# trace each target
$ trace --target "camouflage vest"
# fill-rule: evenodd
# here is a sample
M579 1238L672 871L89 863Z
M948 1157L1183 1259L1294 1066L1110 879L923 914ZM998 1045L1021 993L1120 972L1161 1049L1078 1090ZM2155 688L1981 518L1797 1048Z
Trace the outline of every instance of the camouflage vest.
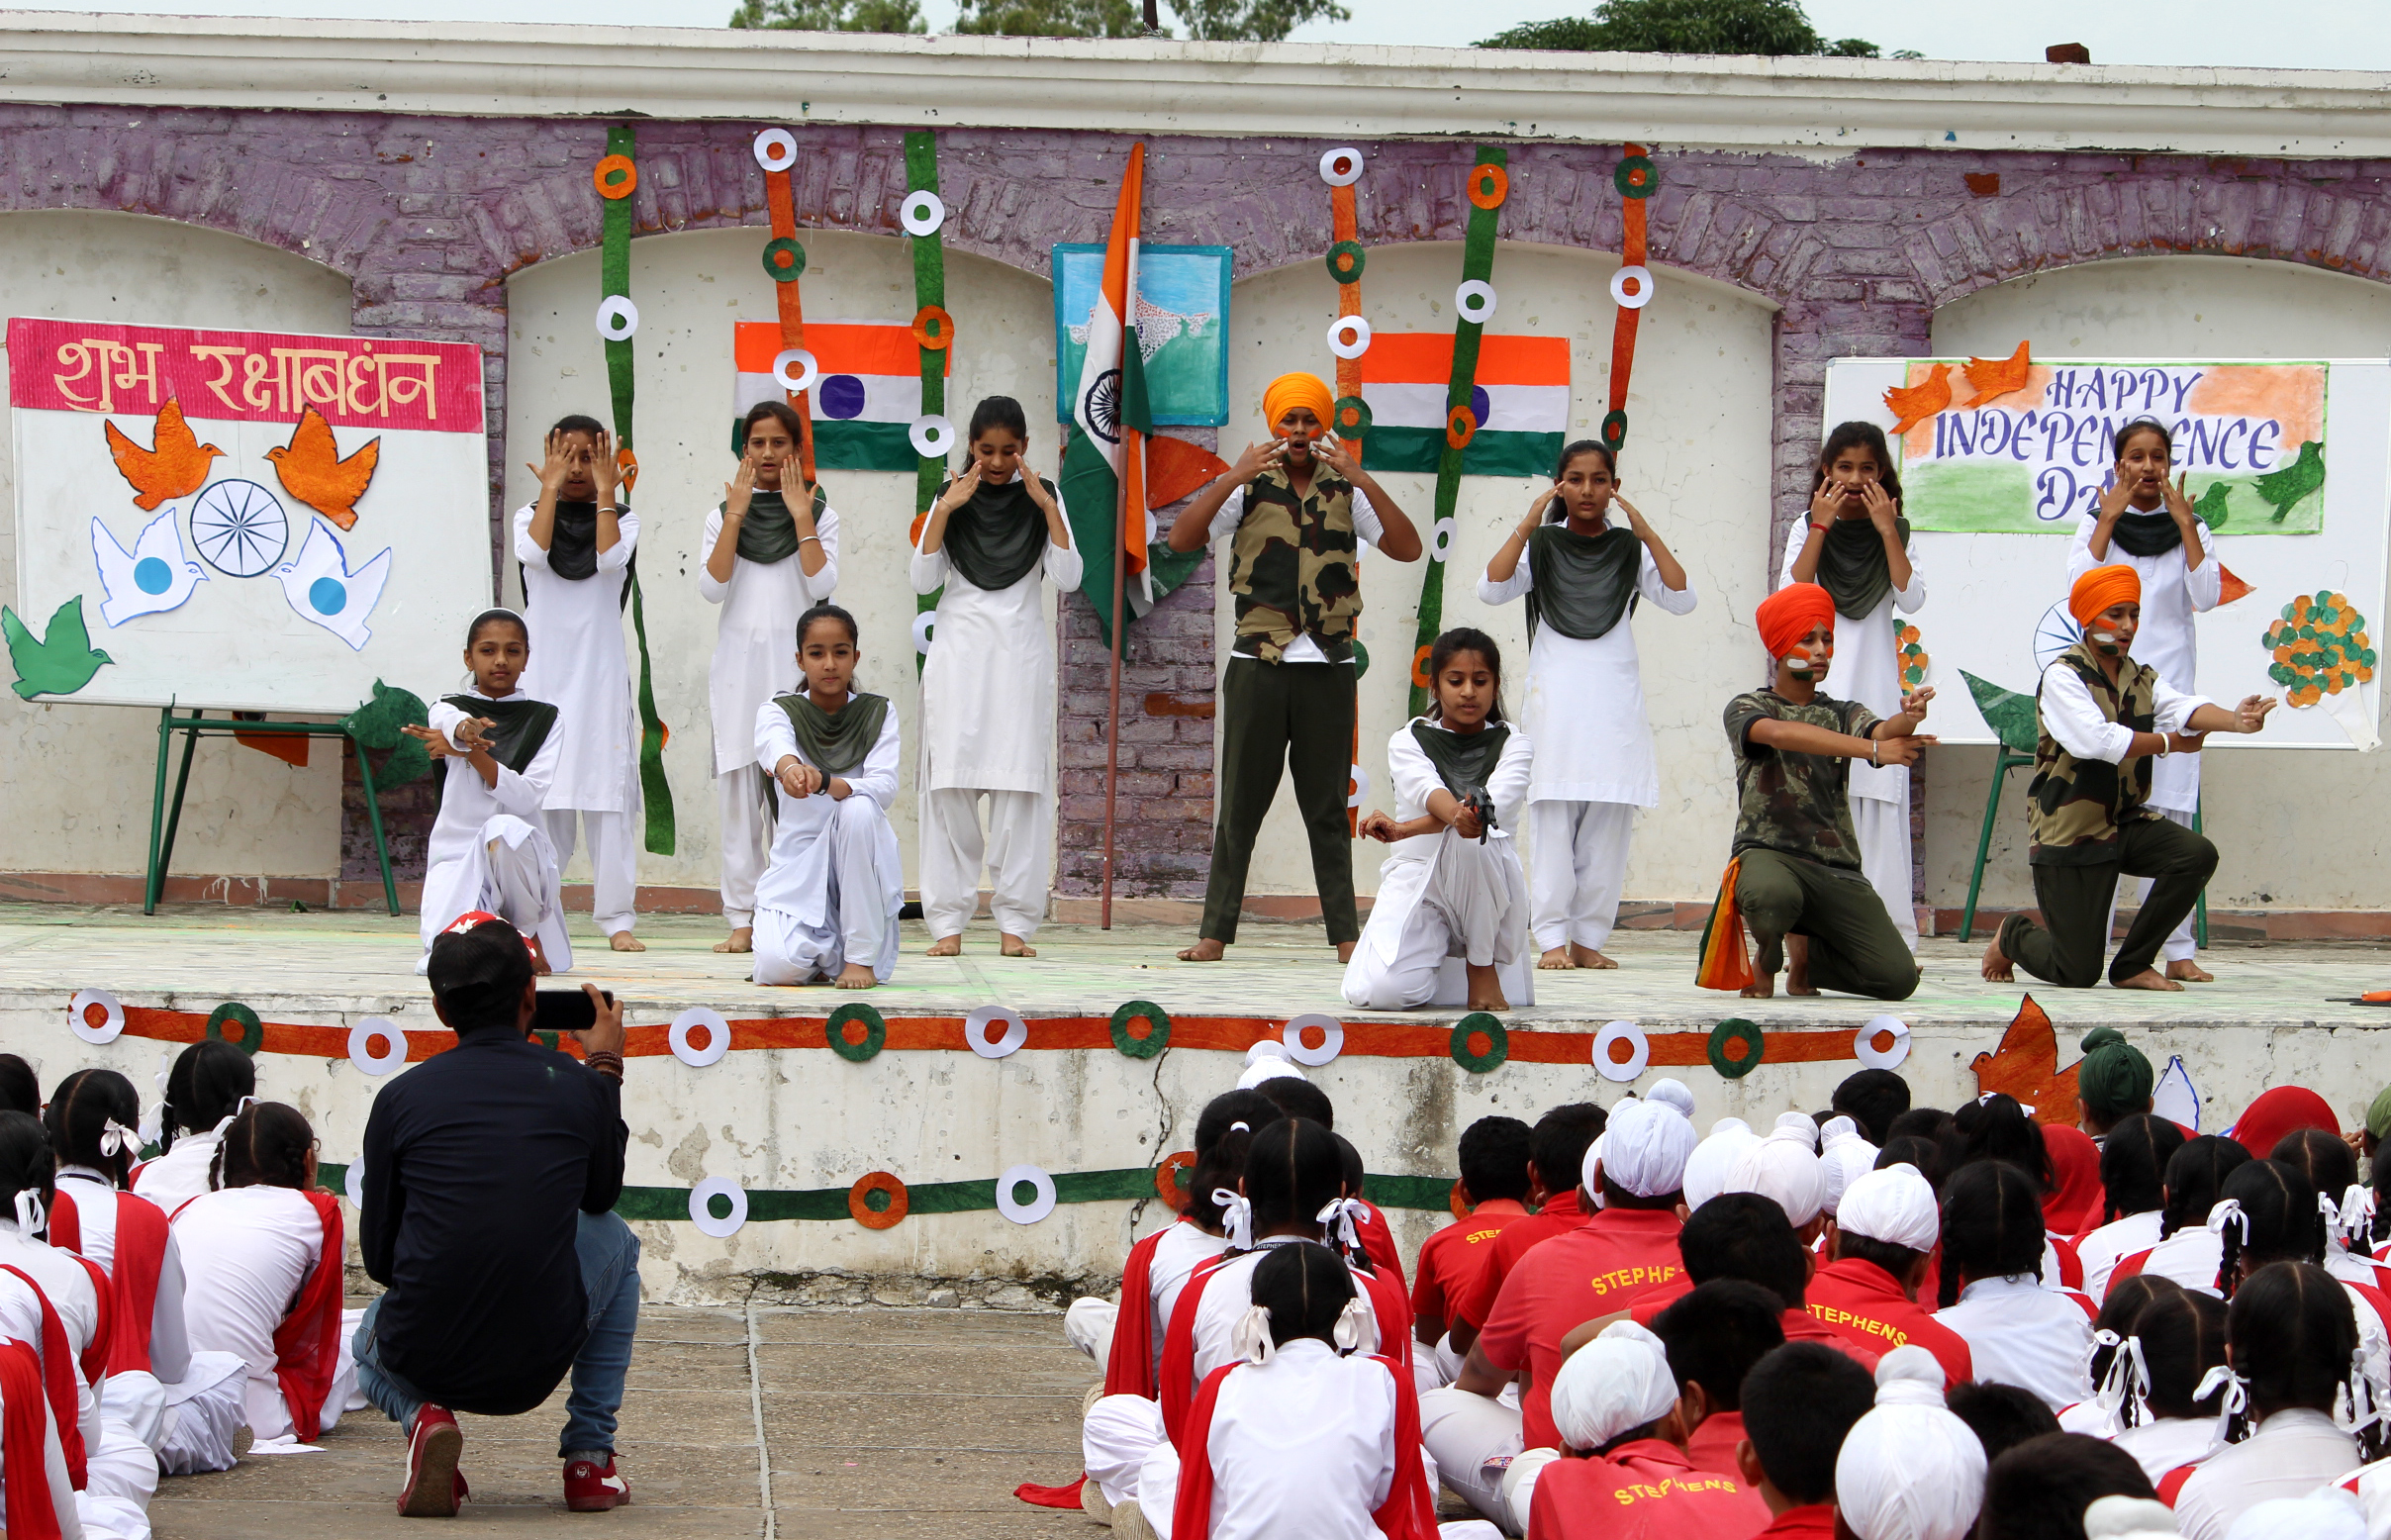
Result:
M1356 621L1362 609L1351 485L1321 465L1314 469L1309 497L1296 498L1285 469L1266 470L1245 488L1245 515L1231 537L1229 584L1237 608L1233 653L1276 663L1300 634L1310 634L1331 663L1350 660Z
M2151 816L2145 804L2152 785L2152 755L2131 756L2122 764L2075 757L2059 744L2042 721L2038 694L2037 773L2029 789L2030 864L2088 865L2121 859L2120 824ZM2086 644L2079 642L2057 661L2082 679L2105 718L2139 732L2154 731L2156 671L2129 658L2113 685Z

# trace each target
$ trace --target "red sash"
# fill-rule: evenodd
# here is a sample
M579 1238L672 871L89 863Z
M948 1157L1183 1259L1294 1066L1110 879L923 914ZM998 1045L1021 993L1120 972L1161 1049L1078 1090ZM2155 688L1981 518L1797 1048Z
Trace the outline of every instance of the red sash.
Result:
M36 1294L42 1316L41 1368L52 1416L57 1423L59 1439L72 1486L81 1492L88 1480L86 1455L79 1424L79 1406L73 1371L74 1363L65 1327L47 1295L29 1274L12 1265L0 1265L0 1271L15 1276Z
M1408 1369L1385 1355L1373 1355L1394 1381L1396 1472L1387 1499L1372 1515L1375 1524L1387 1540L1433 1540L1438 1533L1433 1502L1420 1458L1419 1411ZM1220 1388L1229 1376L1246 1365L1230 1363L1208 1376L1190 1408L1173 1523L1173 1540L1208 1540L1215 1480L1208 1453L1208 1435Z
M2164 1475L2154 1486L2159 1499L2169 1507L2173 1507L2184 1485L2198 1468L2196 1463L2175 1468Z
M94 1383L105 1374L150 1371L150 1330L168 1227L165 1215L153 1203L126 1193L116 1193L115 1252L112 1267L102 1270L85 1258L103 1300L103 1329L108 1337L103 1358L88 1349L84 1358L87 1380ZM52 1247L81 1255L79 1209L62 1190L59 1206L52 1209L49 1237ZM103 1347L95 1336L94 1349Z
M41 1358L29 1344L0 1340L0 1469L5 1469L5 1533L15 1540L58 1540L61 1535L47 1468L46 1450L49 1419L46 1412Z
M2119 1284L2126 1279L2142 1273L2154 1247L2121 1258L2111 1271L2106 1293L2113 1293Z
M1366 1253L1379 1271L1389 1276L1401 1287L1407 1289L1399 1251L1383 1211L1364 1201L1364 1211L1357 1222L1357 1232Z
M2082 1290L2085 1273L2074 1240L2052 1233L2048 1237L2058 1263L2059 1278L2047 1281L2071 1290Z
M78 1359L85 1383L97 1394L108 1373L116 1334L117 1316L112 1296L112 1288L107 1272L97 1264L74 1253L67 1253L84 1269L94 1288L96 1323L92 1338Z
M58 1249L81 1253L81 1244L78 1207L69 1194L62 1189L55 1189L49 1205L46 1232L48 1243Z
M323 1243L319 1261L302 1290L297 1302L274 1333L277 1376L297 1439L310 1443L320 1435L323 1408L335 1374L341 1321L344 1228L336 1198L325 1192L308 1191L300 1194L317 1209L322 1226Z
M1103 1381L1103 1395L1132 1395L1152 1398L1156 1391L1152 1342L1153 1296L1151 1274L1152 1261L1161 1239L1172 1231L1168 1226L1132 1245L1125 1262L1116 1319Z

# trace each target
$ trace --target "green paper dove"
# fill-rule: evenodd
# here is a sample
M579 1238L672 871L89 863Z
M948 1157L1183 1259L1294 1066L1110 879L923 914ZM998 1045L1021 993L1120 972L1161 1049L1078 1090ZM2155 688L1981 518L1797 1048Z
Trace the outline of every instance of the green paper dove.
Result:
M2294 463L2253 479L2252 486L2261 499L2273 506L2272 522L2281 523L2296 504L2323 485L2327 476L2320 441L2309 440L2303 442Z
M2195 505L2194 514L2213 530L2223 528L2229 518L2228 500L2230 489L2227 483L2221 480L2211 484Z
M100 666L114 662L108 654L90 647L88 630L82 615L82 596L77 594L51 615L45 636L38 641L16 613L0 606L0 630L5 632L8 650L18 676L12 688L28 701L39 695L72 695L90 681Z

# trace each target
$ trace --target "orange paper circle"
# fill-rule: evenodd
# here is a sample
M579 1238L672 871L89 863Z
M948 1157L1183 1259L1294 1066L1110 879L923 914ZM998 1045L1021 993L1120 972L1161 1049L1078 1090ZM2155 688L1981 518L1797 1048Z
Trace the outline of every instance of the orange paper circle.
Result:
M1431 651L1432 644L1422 644L1416 650L1412 662L1411 677L1413 686L1420 688L1428 688L1430 681L1426 668Z
M1182 1171L1193 1172L1196 1159L1195 1151L1189 1150L1174 1153L1163 1160L1155 1170L1155 1186L1158 1197L1176 1211L1184 1211L1191 1196L1179 1186L1177 1175Z
M620 472L622 484L625 491L634 489L638 470L638 463L631 449L625 446L618 449L616 460Z
M1474 436L1479 425L1469 406L1465 404L1453 408L1449 414L1446 429L1447 444L1457 449L1466 447Z
M954 330L954 324L950 314L940 306L924 306L917 313L911 325L912 335L920 347L931 350L945 350L951 345ZM931 330L933 326L937 329L934 335Z
M1475 167L1471 173L1467 183L1469 200L1477 209L1493 210L1502 205L1507 197L1507 174L1501 166L1487 164Z
M848 1205L851 1216L862 1226L876 1230L890 1229L904 1220L909 1208L909 1195L905 1183L893 1174L885 1171L876 1171L859 1178L849 1190ZM890 1203L885 1210L875 1211L867 1203L868 1196L876 1192L888 1194Z
M601 159L594 168L593 181L599 195L611 201L629 197L636 188L638 178L636 166L628 156L612 154ZM610 178L619 175L622 179L618 182L611 182Z
M916 515L910 526L909 539L912 546L918 548L922 532L928 515L925 511ZM996 1024L1003 1026L1002 1021ZM994 1035L1002 1036L1001 1032Z
M1449 1191L1448 1207L1456 1219L1468 1219L1473 1209L1463 1202L1463 1186L1457 1180Z

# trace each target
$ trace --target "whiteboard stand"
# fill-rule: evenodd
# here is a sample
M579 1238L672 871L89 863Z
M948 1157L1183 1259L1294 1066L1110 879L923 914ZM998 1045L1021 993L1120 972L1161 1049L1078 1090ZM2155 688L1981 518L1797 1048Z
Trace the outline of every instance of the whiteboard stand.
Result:
M205 736L323 736L348 738L354 747L389 913L395 916L401 912L367 747L341 722L269 722L208 718L201 711L177 718L171 703L161 710L143 914L155 914L177 833L196 742ZM184 733L181 761L169 811L166 795L166 767L175 733Z

